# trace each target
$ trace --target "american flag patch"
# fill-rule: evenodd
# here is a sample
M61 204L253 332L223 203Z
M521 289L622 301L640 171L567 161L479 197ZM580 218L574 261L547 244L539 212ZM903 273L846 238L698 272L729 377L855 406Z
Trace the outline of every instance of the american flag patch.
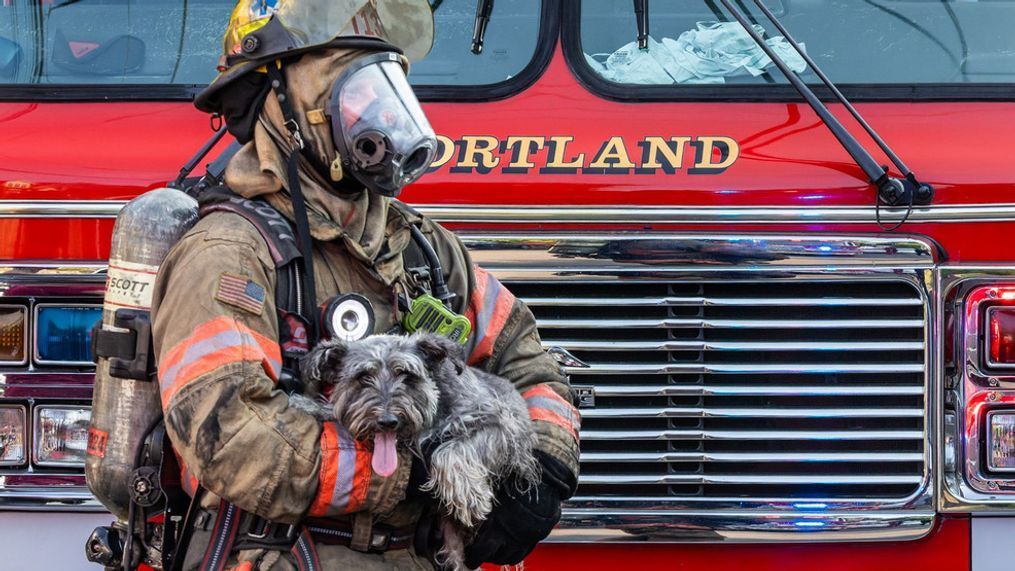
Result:
M265 291L263 287L256 283L243 277L230 274L221 274L215 298L223 302L258 315L262 312L265 296Z

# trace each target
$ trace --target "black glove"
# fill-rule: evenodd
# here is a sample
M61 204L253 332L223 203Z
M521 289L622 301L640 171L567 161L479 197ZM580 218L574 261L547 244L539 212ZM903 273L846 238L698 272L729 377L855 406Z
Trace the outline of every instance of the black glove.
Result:
M519 492L513 482L505 483L498 492L496 505L486 521L481 525L471 544L465 548L465 565L470 568L476 568L485 562L501 565L515 565L521 562L552 530L559 521L561 514L560 504L563 497L570 497L576 486L576 477L557 460L537 451L537 455L543 468L543 476L540 483L525 492Z

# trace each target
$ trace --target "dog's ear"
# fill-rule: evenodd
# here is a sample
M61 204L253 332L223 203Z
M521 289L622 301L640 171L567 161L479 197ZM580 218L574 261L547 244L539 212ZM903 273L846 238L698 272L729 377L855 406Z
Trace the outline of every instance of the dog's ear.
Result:
M301 369L304 382L318 384L325 380L325 372L337 370L348 352L348 344L342 340L332 339L318 343L301 361Z
M465 370L464 351L462 345L442 336L426 333L417 335L417 347L423 358L428 369L434 370L445 360L450 360L459 375Z

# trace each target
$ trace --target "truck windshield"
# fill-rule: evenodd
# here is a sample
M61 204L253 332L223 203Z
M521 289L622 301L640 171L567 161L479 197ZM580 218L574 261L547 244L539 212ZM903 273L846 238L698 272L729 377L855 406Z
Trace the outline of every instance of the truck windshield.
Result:
M0 86L37 84L106 85L205 85L213 78L220 53L222 33L235 0L1 0L0 5ZM413 65L409 80L416 85L476 86L502 82L519 73L534 57L540 22L540 3L532 0L498 0L496 8L497 24L488 29L485 51L479 56L470 52L476 0L443 0L435 13L437 35L432 53L423 61Z
M953 0L763 0L821 68L839 84L908 84L1015 83L1015 34L1011 34L1011 23L1015 21L1015 0L980 2ZM787 82L737 22L723 12L717 1L650 2L650 34L648 50L638 50L636 21L631 0L582 0L580 21L581 47L587 63L600 77L614 83L648 85L687 84L759 84ZM782 37L772 33L773 27L750 2L738 2L742 10L749 12L769 43L808 83L818 80Z

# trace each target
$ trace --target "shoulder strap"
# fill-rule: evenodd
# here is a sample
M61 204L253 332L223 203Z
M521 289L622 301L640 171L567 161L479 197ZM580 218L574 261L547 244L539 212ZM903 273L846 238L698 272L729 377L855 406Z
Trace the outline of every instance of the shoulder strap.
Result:
M267 244L276 268L280 268L301 257L290 223L274 208L264 201L246 199L235 194L222 184L205 190L198 198L200 216L205 216L211 212L222 211L234 212L253 224Z

